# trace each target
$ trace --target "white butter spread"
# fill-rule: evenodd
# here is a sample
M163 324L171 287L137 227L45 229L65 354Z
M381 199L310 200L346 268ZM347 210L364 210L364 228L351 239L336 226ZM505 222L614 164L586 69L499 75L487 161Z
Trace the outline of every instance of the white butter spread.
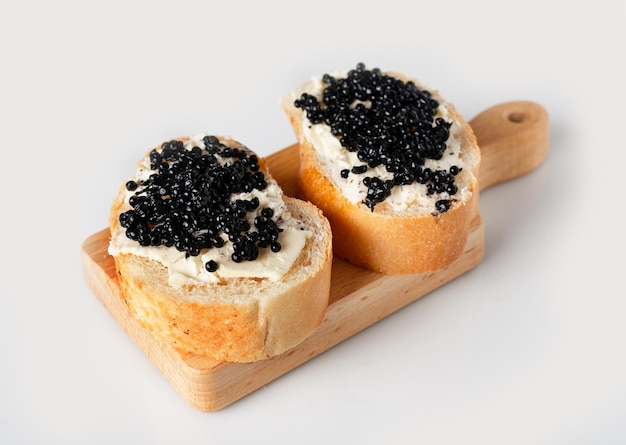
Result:
M346 179L341 176L341 171L364 163L357 158L357 153L348 151L331 132L330 126L322 123L313 125L303 112L302 125L301 129L304 136L314 147L318 156L318 160L331 181L351 203L356 204L364 201L367 195L367 187L363 184L362 179L367 176L376 176L384 180L393 179L393 174L387 171L384 165L368 169L367 174L359 175L350 174ZM427 185L416 182L411 184L395 186L391 190L391 195L383 201L394 213L411 209L418 212L433 210L433 199L452 199L465 200L469 190L465 187L460 187L453 197L446 192L441 193L435 198L431 195L427 195ZM424 166L434 170L448 170L453 164L462 168L463 162L460 157L461 139L461 124L455 120L450 120L449 113L445 102L440 98L435 96L439 103L436 117L441 117L452 124L450 128L450 136L446 143L447 148L442 158L438 160L426 159ZM296 101L304 92L314 96L321 102L324 85L321 76L313 77L307 82L290 93L288 100ZM337 72L330 75L338 79L347 77L347 72ZM354 106L358 103L362 103L366 108L372 106L366 101L355 101Z
M261 191L256 189L251 192L232 194L230 200L258 198L260 203L258 209L247 214L248 221L253 228L254 217L259 216L262 208L269 207L274 211L273 219L282 230L278 239L281 245L280 251L274 253L269 249L259 249L258 259L251 261L234 262L231 258L233 248L226 235L221 235L225 242L223 247L207 249L197 256L189 256L173 247L157 246L143 246L125 236L125 228L119 227L112 235L108 250L110 255L131 254L147 258L159 262L167 267L169 275L169 284L174 287L203 283L217 283L223 278L250 277L279 281L290 269L296 260L312 232L303 228L303 223L291 216L282 198L282 190L274 179L266 177L267 187ZM148 178L153 173L146 161L139 165L138 171L132 179L139 180ZM195 146L204 147L202 140L206 134L198 134L185 143L185 148L189 150ZM216 261L219 266L216 272L208 272L204 265L210 260ZM131 209L128 200L134 193L126 190L125 203L121 213ZM228 162L228 159L218 158L219 162Z

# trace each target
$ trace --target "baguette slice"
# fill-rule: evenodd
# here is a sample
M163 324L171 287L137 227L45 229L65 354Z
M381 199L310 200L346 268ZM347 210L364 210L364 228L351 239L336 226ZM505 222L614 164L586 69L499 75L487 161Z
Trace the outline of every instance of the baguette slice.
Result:
M223 277L213 281L188 281L178 285L171 285L169 266L149 256L121 251L112 244L108 251L113 255L118 274L122 297L141 324L150 330L160 341L181 351L208 356L221 361L250 362L268 358L292 348L309 336L321 323L328 303L332 257L332 242L330 226L319 210L308 202L283 196L286 212L299 221L298 228L311 232L290 269L277 280L254 277ZM113 241L124 230L120 225L120 214L129 209L127 189L123 184L112 204L109 223ZM221 143L251 152L237 142L225 137L218 137ZM263 159L259 159L260 168L268 182L272 181ZM149 151L139 164L144 165L149 156ZM176 249L163 246L159 249ZM179 138L184 142L190 138Z
M363 199L355 201L354 195L348 196L337 173L338 169L349 168L355 164L336 166L345 160L346 149L337 138L329 133L330 126L324 124L312 124L301 107L294 104L305 93L315 96L321 104L322 92L327 86L324 76L313 78L286 94L281 100L281 105L289 119L299 142L300 164L297 196L316 205L330 221L333 232L333 247L335 256L367 269L388 274L414 274L437 270L448 266L462 254L470 229L470 224L478 210L478 191L477 180L480 161L480 152L473 131L451 103L447 102L437 91L428 89L418 81L397 73L390 72L382 74L407 82L411 81L421 90L427 90L440 105L438 115L453 123L450 129L450 138L454 138L455 144L449 144L440 167L446 169L452 158L461 171L455 175L456 194L427 194L426 184L416 191L404 185L396 186L395 205L386 199L370 208ZM437 200L446 199L450 205L443 211L437 205ZM348 71L331 75L334 79L346 78ZM426 164L436 170L439 161L427 160ZM364 65L360 64L356 70L365 70ZM351 181L360 176L350 174ZM367 103L366 99L360 99L351 106L358 102Z

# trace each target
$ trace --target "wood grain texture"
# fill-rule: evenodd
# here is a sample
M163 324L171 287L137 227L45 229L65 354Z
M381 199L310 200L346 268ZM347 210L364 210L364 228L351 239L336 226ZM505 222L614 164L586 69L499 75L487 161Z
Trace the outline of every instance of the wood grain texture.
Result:
M484 226L479 213L472 223L470 234L464 252L458 260L445 269L418 275L383 275L356 267L339 259L334 260L332 273L330 303L321 326L301 344L279 356L252 363L221 362L207 357L181 352L161 343L132 316L131 312L120 297L114 262L107 252L109 233L108 229L95 233L83 242L81 254L85 279L91 290L125 331L187 402L195 409L208 412L220 410L432 291L477 266L482 259L484 251ZM526 102L510 102L488 110L477 117L475 130L482 154L485 168L481 168L479 182L482 189L521 175L537 167L547 154L547 114L540 106ZM297 146L293 145L268 157L269 169L288 195L295 193L298 164Z

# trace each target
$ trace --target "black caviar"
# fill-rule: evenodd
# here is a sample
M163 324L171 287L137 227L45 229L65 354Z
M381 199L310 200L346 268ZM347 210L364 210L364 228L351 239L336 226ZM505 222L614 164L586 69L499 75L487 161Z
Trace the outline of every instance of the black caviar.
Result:
M162 246L173 247L189 256L196 256L208 249L222 247L225 243L222 235L226 235L233 248L232 260L236 262L256 260L259 250L269 248L276 253L281 247L278 238L281 230L273 219L274 213L271 208L260 208L259 198L231 200L230 195L255 190L264 190L267 185L265 175L260 170L258 157L243 149L227 146L214 136L204 136L204 148L194 147L190 150L185 148L183 142L176 140L163 143L160 150L156 149L150 152L150 169L154 171L146 181L127 181L125 188L133 193L128 200L132 208L119 216L121 226L126 229L126 236L144 246ZM211 259L205 265L206 271L213 272L217 270L218 264ZM257 212L261 215L254 218L254 227L246 220L249 212ZM219 162L217 157L222 158L227 162Z
M368 169L383 165L393 176L393 180L384 181L377 177L363 177L363 183L368 189L364 203L373 211L376 204L385 200L390 194L393 187L417 182L427 185L427 194L439 194L445 192L453 196L458 190L453 181L461 169L454 165L447 171L424 168L425 159L441 160L446 149L452 123L436 116L439 103L428 90L419 89L413 81L406 82L383 73L377 68L368 71L363 63L358 63L356 68L349 71L346 78L336 78L326 73L322 79L325 85L321 104L315 96L304 92L293 104L302 109L312 124L324 123L330 126L332 134L336 136L347 150L357 153L358 158L363 164L341 171L341 178L347 178L349 174L365 174ZM453 199L443 199L436 202L434 214L442 213L450 209Z

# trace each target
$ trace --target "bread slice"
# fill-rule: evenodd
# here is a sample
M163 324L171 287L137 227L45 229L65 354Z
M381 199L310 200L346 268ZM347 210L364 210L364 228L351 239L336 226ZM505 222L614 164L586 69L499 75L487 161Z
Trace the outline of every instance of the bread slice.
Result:
M142 245L148 241L129 240L126 234L137 228L122 227L123 214L132 209L128 199L137 191L128 191L126 184L121 187L111 207L110 219L111 241L109 249L115 260L122 296L137 319L164 343L182 351L208 356L221 361L250 362L277 355L295 346L311 334L321 323L328 303L332 257L332 238L329 224L318 209L310 203L285 196L270 175L263 160L255 157L267 183L267 189L276 196L269 203L258 190L249 191L247 196L261 196L260 205L244 217L251 221L261 216L262 208L272 207L277 226L283 230L277 235L282 248L275 254L270 246L260 246L257 260L230 261L234 245L222 231L219 235L224 240L223 247L204 248L196 256L166 245L167 241L157 241L158 246ZM162 145L147 153L139 163L138 174L131 179L137 184L149 177L151 152L164 153ZM219 144L241 150L249 157L253 153L231 138L218 137ZM187 149L193 146L203 148L204 135L192 139L185 137L177 140L187 144ZM218 264L217 271L210 272L202 266L210 261L202 256L212 254ZM295 254L289 243L295 239ZM253 221L250 231L256 231ZM243 200L241 192L236 198Z
M480 161L480 152L473 131L456 109L437 92L399 73L370 70L360 63L355 69L312 78L284 96L280 101L299 141L300 165L297 196L316 205L330 221L333 232L334 255L357 265L374 271L390 274L414 274L437 270L446 267L462 254L470 229L470 224L478 210L478 192L477 179ZM427 140L435 140L439 136L439 151L425 152L424 143L418 148L402 149L397 141ZM388 171L386 164L406 174L407 160L412 172L419 172L417 166L421 161L422 176L407 185L399 173L396 186L395 173ZM414 113L418 100L433 107L432 121L415 123ZM431 129L436 126L444 127L443 132L432 136ZM429 180L422 174L425 168L430 168ZM451 181L454 187L442 190ZM435 171L443 172L433 180ZM377 182L366 177L383 178ZM369 155L363 148L371 148ZM402 97L401 102L391 97ZM445 127L449 127L446 140Z

